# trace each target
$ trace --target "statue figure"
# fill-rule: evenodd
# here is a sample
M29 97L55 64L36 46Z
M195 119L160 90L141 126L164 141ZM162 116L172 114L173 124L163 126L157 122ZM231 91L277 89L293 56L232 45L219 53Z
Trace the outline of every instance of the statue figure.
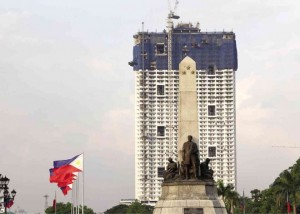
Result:
M177 168L178 170L177 166L177 162L176 164L171 157L169 159L168 157L169 164L168 162L167 169L164 173L164 178L165 182L167 180L173 179L178 173Z
M191 167L193 171L193 176L195 179L198 178L198 174L199 158L199 153L198 148L196 143L192 141L192 137L190 134L188 137L188 141L183 144L183 148L182 150L185 175L185 179L189 179L190 177L190 171Z
M201 178L208 179L213 179L213 173L214 173L212 169L209 169L209 164L210 160L211 159L207 158L204 163L203 161L200 165L201 174Z

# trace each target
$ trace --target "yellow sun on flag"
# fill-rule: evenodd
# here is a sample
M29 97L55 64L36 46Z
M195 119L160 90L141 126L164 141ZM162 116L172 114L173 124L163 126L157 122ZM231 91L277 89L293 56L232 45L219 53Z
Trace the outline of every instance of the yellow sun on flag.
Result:
M81 161L79 160L78 159L75 163L76 166L80 166L81 165Z

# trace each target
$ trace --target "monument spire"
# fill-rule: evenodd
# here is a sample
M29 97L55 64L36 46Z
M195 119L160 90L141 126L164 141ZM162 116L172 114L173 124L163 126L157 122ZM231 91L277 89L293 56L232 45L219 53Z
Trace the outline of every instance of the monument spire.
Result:
M196 63L193 59L187 56L179 63L179 118L178 141L178 161L181 162L182 160L182 150L183 144L190 134L193 138L193 141L197 143L199 142L198 114L197 93L196 88Z

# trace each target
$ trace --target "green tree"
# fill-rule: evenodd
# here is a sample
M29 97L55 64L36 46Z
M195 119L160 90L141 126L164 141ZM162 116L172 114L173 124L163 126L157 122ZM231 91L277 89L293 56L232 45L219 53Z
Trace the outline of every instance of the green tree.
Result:
M121 205L117 205L109 209L104 212L106 214L114 214L127 213L128 207L128 205L120 204Z
M68 202L68 203L64 204L66 203L56 203L56 214L70 214L71 212L71 210L72 204ZM92 209L87 207L88 206L84 206L84 213L87 214L93 214L95 213ZM55 209L52 207L48 207L45 211L46 214L53 214L55 213ZM79 211L81 214L82 210L82 206L79 207Z
M152 214L154 209L154 207L146 205L144 205L136 200L135 202L134 202L128 207L127 214Z
M292 200L293 206L293 212L296 213L297 193L299 192L300 188L300 179L299 172L298 172L292 168L291 169L285 170L281 173L279 177L277 178L273 184L273 186L275 190L275 194L281 198L282 202L283 204L284 202L284 200L288 195L291 200Z
M219 196L221 196L223 201L225 201L225 199L226 195L229 190L228 191L229 186L225 186L222 180L218 180L217 183L217 191Z
M261 200L262 194L261 196L261 191L257 189L255 189L250 191L251 195L252 203L250 203L251 212L254 213L260 213L261 205Z
M250 191L251 195L251 199L252 198L254 202L259 202L261 199L261 191L257 189L252 190Z
M281 207L277 207L276 204L276 198L274 193L274 189L272 188L268 188L268 189L261 191L261 198L260 209L260 213L268 213L272 214L279 213L277 212L283 213L284 211L279 208Z
M244 204L246 213L252 214L253 213L260 213L277 214L286 213L287 211L286 201L288 196L293 206L293 213L296 214L297 212L297 207L300 211L300 206L297 206L297 202L300 198L300 157L294 165L283 171L267 189L260 191L262 190L255 189L251 191L251 198L244 197L244 199L235 194L233 188L228 185L226 187L221 180L217 182L218 191L218 195L221 196L225 203L226 208L228 213L242 214L242 206L237 206Z
M229 211L229 213L233 214L234 212L234 208L239 205L239 195L235 190L234 192L233 187L232 185L226 195L226 200L227 208Z
M239 203L239 195L235 190L234 192L234 187L231 185L230 184L225 186L222 180L219 180L217 183L217 191L219 196L221 196L223 201L224 201L226 209L228 213L233 213L234 211L234 207L238 205Z

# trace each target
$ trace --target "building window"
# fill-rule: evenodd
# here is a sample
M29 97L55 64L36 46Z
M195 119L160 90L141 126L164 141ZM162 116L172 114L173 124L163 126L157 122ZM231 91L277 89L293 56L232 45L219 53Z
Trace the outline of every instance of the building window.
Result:
M215 116L215 106L213 105L209 105L208 108L208 116Z
M165 127L163 126L157 126L157 136L164 137L165 135Z
M212 147L208 147L208 157L216 157L216 147L214 146L210 146Z
M156 53L157 55L164 54L165 54L165 45L163 43L160 43L156 44Z
M164 95L164 85L157 85L157 95Z
M158 167L157 170L157 177L162 178L164 174L165 168L163 167Z
M211 66L208 66L207 73L207 75L215 75L215 69L213 65L209 65Z
M145 110L147 106L146 104L140 104L140 108L141 110Z

